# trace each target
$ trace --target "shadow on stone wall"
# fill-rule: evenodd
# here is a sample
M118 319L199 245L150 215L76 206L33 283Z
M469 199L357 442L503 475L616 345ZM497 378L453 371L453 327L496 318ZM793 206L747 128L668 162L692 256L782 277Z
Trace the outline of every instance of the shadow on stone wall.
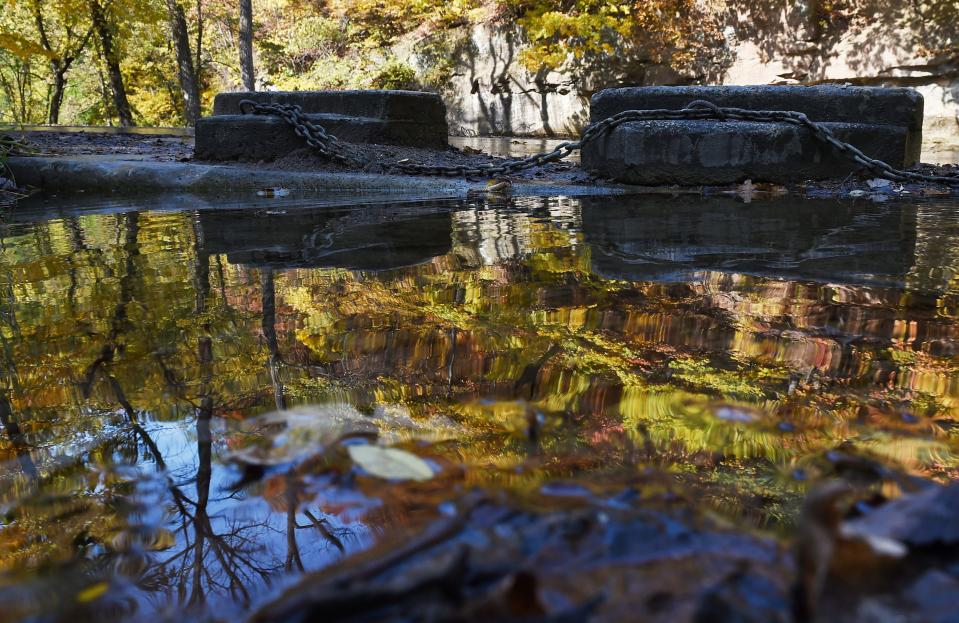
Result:
M916 86L942 80L959 78L959 4L953 0L905 2L898 0L848 0L829 10L824 0L815 0L804 5L787 0L731 0L728 19L739 41L752 43L761 50L761 61L781 63L788 71L780 77L804 82L845 81L861 84L899 84L905 86ZM848 68L853 76L830 78L830 69Z
M471 135L479 134L506 135L577 136L588 122L588 102L592 94L600 89L622 85L663 84L691 84L718 81L733 58L722 45L712 46L681 71L657 60L640 42L620 41L612 54L587 54L571 59L559 70L544 68L531 72L520 60L521 53L531 46L522 28L511 24L484 24L473 28L452 53L456 60L456 67L446 93L451 131L456 134Z
M615 86L786 82L811 83L827 82L920 87L926 99L927 114L945 120L944 130L954 129L959 96L959 3L954 0L842 0L828 3L822 0L799 3L789 0L729 0L722 19L725 40L718 39L682 71L659 62L637 45L620 46L616 53L572 59L560 70L530 72L519 60L529 43L521 27L493 22L464 28L444 53L453 65L444 90L452 134L468 135L576 136L588 122L588 98L599 89Z

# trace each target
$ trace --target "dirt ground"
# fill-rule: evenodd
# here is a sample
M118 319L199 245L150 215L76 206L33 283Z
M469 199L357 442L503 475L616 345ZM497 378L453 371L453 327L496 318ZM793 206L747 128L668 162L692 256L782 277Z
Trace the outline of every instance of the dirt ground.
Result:
M23 155L54 155L65 156L98 155L134 156L159 161L187 161L193 158L193 141L192 137L69 132L12 132L8 134L26 144L26 149L22 151Z

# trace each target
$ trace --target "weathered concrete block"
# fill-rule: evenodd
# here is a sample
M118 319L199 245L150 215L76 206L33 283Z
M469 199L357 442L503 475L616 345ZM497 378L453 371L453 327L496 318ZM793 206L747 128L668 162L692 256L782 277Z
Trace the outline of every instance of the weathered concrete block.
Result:
M262 115L224 115L201 119L196 125L195 152L197 158L207 160L273 160L307 145L282 118ZM439 148L445 148L448 143L445 127L440 128L415 121L403 120L388 120L327 114L309 114L307 118L321 125L331 134L344 141L356 143L374 143Z
M808 179L825 179L843 176L855 169L854 163L815 140L809 132L796 126L735 121L641 121L626 123L583 147L582 160L584 166L607 177L629 183L645 185L674 184L688 185L732 183L748 179L783 183ZM909 132L903 127L844 123L826 123L837 137L855 145L871 156L901 167Z
M807 130L783 124L730 121L652 121L626 123L583 149L582 159L584 166L612 179L639 184L678 183L682 184L727 183L750 179L776 182L841 177L860 168L853 161L816 142ZM765 86L757 87L642 87L605 90L593 95L591 117L593 123L630 109L679 109L700 98L721 106L758 110L793 110L806 114L811 120L825 123L840 139L851 143L868 155L900 168L913 166L920 157L923 97L912 89L822 86Z
M261 103L298 104L310 119L341 140L357 143L374 143L439 148L447 147L448 131L445 106L437 94L406 91L315 91L307 92L218 93L214 102L214 116L202 119L197 123L195 149L197 158L206 160L261 159L275 159L307 145L280 117L241 114L239 103L246 98Z
M246 92L230 92L217 94L214 101L214 115L233 115L241 113L239 103L243 100L250 100L260 103L278 103L299 105L305 113L332 114L388 120L420 121L428 124L446 123L446 108L438 94L425 92L394 90L347 90L341 91Z

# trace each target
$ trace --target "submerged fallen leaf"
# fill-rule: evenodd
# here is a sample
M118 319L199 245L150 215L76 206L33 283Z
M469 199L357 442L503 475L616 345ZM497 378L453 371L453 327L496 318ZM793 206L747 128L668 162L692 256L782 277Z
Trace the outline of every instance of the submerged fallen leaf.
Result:
M287 463L303 457L320 453L327 447L348 435L376 435L378 428L373 422L349 404L330 404L299 407L290 410L273 412L245 420L236 432L229 436L227 444L230 449L225 459L247 465L269 466Z
M76 601L80 603L89 603L103 596L109 590L109 584L106 582L98 582L79 592L76 597Z
M511 189L512 183L509 179L492 179L487 182L487 192L494 193L506 193Z
M425 481L433 478L433 471L427 463L415 455L400 449L366 445L350 446L348 450L352 460L370 474L384 479Z

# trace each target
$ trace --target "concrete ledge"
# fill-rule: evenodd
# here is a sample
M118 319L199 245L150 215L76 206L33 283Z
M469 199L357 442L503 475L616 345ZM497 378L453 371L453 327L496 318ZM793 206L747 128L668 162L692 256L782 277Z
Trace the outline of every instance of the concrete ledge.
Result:
M581 158L584 167L621 182L644 185L669 184L691 185L733 183L747 179L783 183L812 179L825 179L843 177L860 168L854 162L815 140L807 130L791 125L730 121L643 121L625 123L584 147ZM869 156L883 160L896 167L910 165L902 159L909 140L909 131L901 126L840 123L826 123L837 137L858 147Z
M806 114L812 120L904 126L912 130L922 130L924 97L912 88L845 87L832 85L806 86L693 86L671 87L634 87L607 89L594 94L591 100L591 122L596 122L623 111L633 109L680 109L696 99L708 100L721 107L736 107L757 110L792 110Z
M421 193L424 198L463 197L471 190L485 190L486 182L471 182L461 179L354 173L281 171L252 166L120 160L107 157L67 158L35 157L15 157L9 159L8 165L19 184L40 188L45 192L111 195L138 195L160 193L186 193L223 196L240 193L253 193L261 188L278 187L303 191L396 194ZM518 182L513 185L513 195L577 196L625 194L634 189L622 186L588 186L557 183Z
M197 123L195 149L197 158L208 160L272 160L307 146L304 139L298 136L285 120L277 117L244 115L224 115L200 119ZM429 124L417 121L399 120L387 120L331 114L309 114L308 118L324 127L329 133L344 141L356 143L379 143L444 149L448 144L445 124Z
M247 99L262 104L273 103L298 105L309 119L323 126L328 132L347 142L388 144L435 148L445 148L448 144L448 129L445 106L437 94L421 92L373 90L369 91L239 92L217 94L214 105L214 116L202 119L197 123L195 149L198 157L209 160L272 160L304 147L305 143L285 121L275 116L242 114L240 102Z
M402 120L419 121L432 124L441 123L446 125L446 108L438 94L425 92L392 90L350 90L344 91L251 92L237 92L221 93L215 96L213 116L242 114L238 102L247 99L260 103L278 103L299 105L305 113L323 113L391 120Z

